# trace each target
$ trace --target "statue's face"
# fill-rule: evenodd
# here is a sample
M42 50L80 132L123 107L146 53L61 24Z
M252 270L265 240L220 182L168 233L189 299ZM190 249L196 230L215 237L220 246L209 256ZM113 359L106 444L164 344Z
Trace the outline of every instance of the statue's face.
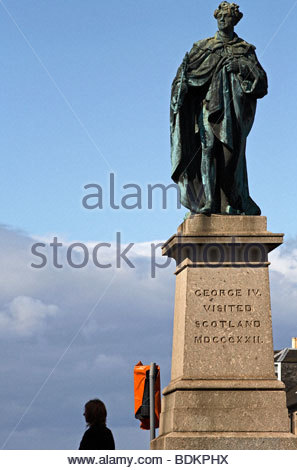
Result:
M219 31L229 31L233 29L234 28L233 19L228 10L222 9L218 14L217 18L218 26Z

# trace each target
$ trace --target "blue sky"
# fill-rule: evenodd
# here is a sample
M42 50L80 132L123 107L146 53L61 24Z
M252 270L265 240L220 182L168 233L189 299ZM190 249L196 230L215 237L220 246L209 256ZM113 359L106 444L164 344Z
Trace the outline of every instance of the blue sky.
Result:
M166 210L162 210L160 197L155 197L152 211L146 208L147 185L157 183L170 184L169 111L170 84L185 53L199 39L212 36L217 29L213 14L219 0L6 0L0 3L1 72L1 222L0 238L2 245L0 312L0 330L3 360L0 370L6 385L0 392L1 402L5 403L0 438L7 448L76 448L84 428L81 406L92 396L100 395L108 405L110 426L114 431L118 448L144 448L148 446L148 433L139 430L134 418L131 376L134 363L156 361L161 365L163 386L169 382L174 288L173 264L165 270L159 270L155 280L150 277L148 250L151 240L168 240L182 220L186 209L177 209L173 192ZM239 5L245 16L235 30L247 41L256 45L259 59L268 74L270 94L259 101L254 127L248 139L247 156L251 194L267 217L269 230L286 234L287 244L272 257L271 286L275 347L287 347L296 326L294 306L296 302L297 265L295 208L297 204L296 180L296 79L297 71L295 39L297 4L294 0L270 1L241 0ZM32 270L30 248L33 242L57 237L66 242L114 242L117 231L125 243L136 243L134 252L135 270L98 270L90 266L84 270L56 269ZM110 208L108 202L110 172L115 174L115 195L117 202L128 192L123 189L124 184L138 184L142 190L144 208L132 210ZM104 195L104 209L86 210L82 205L85 184L101 184ZM119 375L112 371L120 363Z

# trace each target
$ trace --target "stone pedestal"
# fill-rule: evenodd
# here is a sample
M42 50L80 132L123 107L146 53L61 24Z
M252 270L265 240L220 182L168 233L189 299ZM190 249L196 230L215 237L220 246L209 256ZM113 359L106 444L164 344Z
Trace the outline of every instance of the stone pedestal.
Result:
M268 253L282 243L283 235L267 232L265 216L245 216L197 215L185 221L178 229L178 233L169 239L163 247L163 254L175 259L177 263L171 382L163 392L160 434L151 444L151 449L297 449L297 438L291 433L283 383L276 379L274 371L272 332L268 267Z

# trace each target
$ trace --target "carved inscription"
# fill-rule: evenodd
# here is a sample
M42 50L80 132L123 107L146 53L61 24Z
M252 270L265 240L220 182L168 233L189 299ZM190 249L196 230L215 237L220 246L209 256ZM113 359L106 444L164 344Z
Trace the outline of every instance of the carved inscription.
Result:
M262 343L261 337L259 336L208 336L204 336L200 335L202 336L195 336L194 341L196 343L213 343L217 344L219 343L226 344L224 343L241 344L254 343L254 344L258 343L258 344Z
M195 320L195 325L194 344L230 344L234 345L253 344L262 344L263 340L261 336L261 320L255 317L257 313L256 309L257 301L262 295L261 290L256 288L234 288L230 289L226 288L209 289L199 287L197 283L192 283L191 288L191 293L197 300L198 305L197 316Z
M261 297L261 293L259 289L247 289L247 291L243 293L243 289L195 289L195 284L194 287L194 292L196 296L201 297L201 296L208 297L241 297L246 294L248 296L257 297Z
M262 325L261 324L259 320L241 320L237 321L227 320L217 320L219 321L214 320L214 321L205 320L203 321L196 321L196 327L200 328L201 327L211 327L215 328L219 327L226 328L244 328L253 327L258 328Z
M234 305L236 304L230 304L224 305L220 304L216 304L210 305L212 304L206 305L204 303L203 307L206 312L220 312L218 313L224 312L228 313L229 311L230 313L237 312L249 312L253 311L251 305L246 304L244 305L240 304Z

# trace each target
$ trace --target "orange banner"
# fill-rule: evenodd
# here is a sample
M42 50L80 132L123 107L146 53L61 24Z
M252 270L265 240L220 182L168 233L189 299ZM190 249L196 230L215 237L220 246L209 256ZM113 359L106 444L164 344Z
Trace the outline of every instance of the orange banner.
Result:
M143 365L142 362L138 362L138 364L134 368L134 392L135 414L135 418L141 420L140 428L146 430L150 430L150 419L149 386L149 379L150 365ZM156 372L155 381L155 428L159 428L159 418L161 410L160 381L160 367L156 364L155 374Z

